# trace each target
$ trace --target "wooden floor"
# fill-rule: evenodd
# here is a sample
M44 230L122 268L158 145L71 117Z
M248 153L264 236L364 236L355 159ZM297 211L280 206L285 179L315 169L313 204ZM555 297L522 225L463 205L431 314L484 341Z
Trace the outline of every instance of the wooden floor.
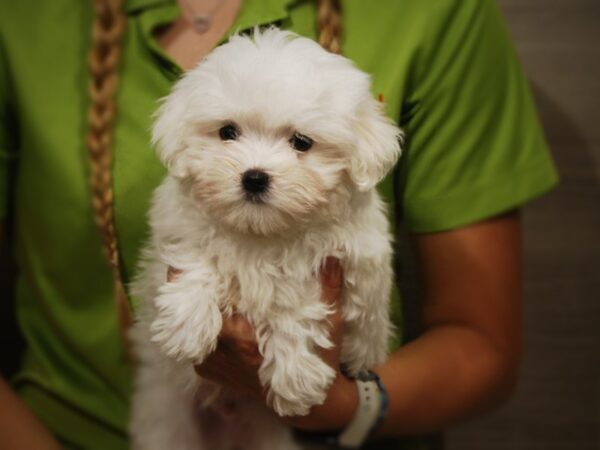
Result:
M500 411L478 420L451 430L446 435L446 449L454 450L600 450L600 0L500 0L508 25L531 81L550 144L562 177L561 188L525 209L525 258L526 268L525 305L526 329L524 362L521 382L514 399Z

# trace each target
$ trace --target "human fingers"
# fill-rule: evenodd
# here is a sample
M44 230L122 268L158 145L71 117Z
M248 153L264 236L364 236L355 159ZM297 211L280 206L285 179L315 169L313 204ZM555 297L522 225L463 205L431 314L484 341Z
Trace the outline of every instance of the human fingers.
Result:
M234 314L228 317L224 317L221 331L219 335L219 342L226 347L244 361L247 365L258 367L262 361L262 357L260 353L254 328L246 318L238 314Z
M329 304L334 304L340 301L343 281L343 272L338 259L330 256L326 258L320 273L322 289L322 297L325 302Z
M182 270L175 268L171 266L168 266L167 273L167 280L168 282L172 282L176 280L178 276L182 273Z
M320 273L321 280L322 300L334 309L333 314L329 318L337 323L341 320L341 308L343 277L343 271L338 259L330 256L326 258Z
M343 271L338 259L333 257L327 257L324 263L321 272L322 301L331 306L333 310L327 319L330 329L330 336L331 346L320 350L321 357L333 368L338 368L342 342L343 334L342 301Z
M262 388L258 379L257 368L243 361L239 354L230 349L226 345L219 344L216 350L208 356L202 364L196 365L194 367L195 372L200 376L205 379L213 381L232 390L245 395L261 396Z
M262 388L258 379L257 373L262 361L255 335L252 325L242 315L235 315L223 318L223 325L216 350L209 355L202 364L194 366L196 373L202 377L219 383L241 393L261 396Z

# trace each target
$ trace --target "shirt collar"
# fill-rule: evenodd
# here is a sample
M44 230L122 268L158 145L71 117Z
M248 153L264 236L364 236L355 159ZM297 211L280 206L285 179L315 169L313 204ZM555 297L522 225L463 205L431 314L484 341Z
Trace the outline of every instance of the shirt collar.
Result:
M179 12L176 0L126 0L126 10L128 14L139 16L139 24L146 43L155 55L167 63L165 67L171 77L175 79L181 76L182 70L159 46L153 37L153 33L157 26L162 26L175 20ZM254 26L285 22L290 16L289 5L296 4L300 0L243 0L238 16L222 40L226 40L232 33L250 29Z
M257 23L267 23L284 18L288 16L288 5L297 2L296 0L243 0L240 12L238 16L243 19L244 23L250 22ZM125 9L127 13L131 13L161 5L175 4L175 0L126 0Z
M126 0L125 5L125 9L127 13L131 13L139 10L143 10L157 5L173 3L171 0Z

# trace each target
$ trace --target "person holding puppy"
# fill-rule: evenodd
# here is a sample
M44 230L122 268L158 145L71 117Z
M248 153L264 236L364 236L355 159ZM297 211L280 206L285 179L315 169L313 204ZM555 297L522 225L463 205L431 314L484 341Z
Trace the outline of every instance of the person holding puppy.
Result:
M89 192L84 154L88 41L81 38L93 22L108 32L106 43L94 48L103 55L121 55L120 79L92 100L92 107L103 101L109 127L95 133L99 143L113 136L112 184L114 216L106 223L118 238L119 276L129 281L146 231L145 219L148 197L165 173L148 146L150 121L158 99L167 94L172 83L233 31L271 23L321 41L333 50L339 49L373 77L374 92L383 96L387 112L406 132L405 152L396 172L381 183L380 191L402 214L416 250L425 293L424 332L418 339L397 348L383 365L374 368L390 401L386 412L368 438L399 438L398 448L422 448L423 443L405 437L430 433L497 405L509 395L516 381L520 348L520 257L519 206L551 188L557 182L527 87L493 1L387 2L368 7L358 0L343 1L341 18L328 0L322 2L181 0L179 5L164 0L139 0L101 5L95 18L89 4L61 1L37 6L34 16L25 1L0 10L0 148L5 156L0 171L3 191L8 192L8 156L18 158L14 189L16 249L20 271L16 305L27 346L22 369L14 380L17 398L3 382L0 386L0 448L58 448L58 442L73 448L127 448L126 427L130 377L113 302L113 276L102 256L90 200L112 202L104 190ZM250 324L240 317L225 321L218 348L197 370L200 375L252 395L263 396L256 374L261 361ZM337 345L321 355L339 373L323 405L314 408L309 415L287 420L306 435L346 430L353 421L359 402L356 384L341 372ZM323 301L340 304L343 273L334 260L328 260L322 273ZM344 327L337 316L332 319L332 338L339 344ZM92 77L108 77L111 71L92 65ZM114 116L110 96L114 96L118 113ZM106 163L99 154L95 166Z

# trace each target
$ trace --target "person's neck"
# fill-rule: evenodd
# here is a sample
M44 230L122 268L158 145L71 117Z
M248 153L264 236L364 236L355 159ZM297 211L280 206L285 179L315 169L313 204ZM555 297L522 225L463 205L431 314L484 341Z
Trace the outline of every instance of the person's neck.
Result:
M159 43L170 56L186 71L192 68L220 42L234 22L241 6L242 0L177 0L182 13L178 19L167 27L162 29L157 36ZM198 15L210 15L207 28L203 32L199 32L193 27L193 14Z

